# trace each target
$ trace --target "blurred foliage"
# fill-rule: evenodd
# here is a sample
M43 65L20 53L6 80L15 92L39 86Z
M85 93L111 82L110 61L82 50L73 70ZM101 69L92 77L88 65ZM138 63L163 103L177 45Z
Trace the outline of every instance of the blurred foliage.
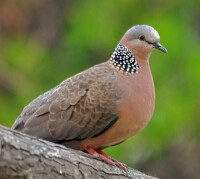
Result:
M124 32L134 24L148 24L154 27L160 34L162 43L170 52L166 55L157 51L152 54L150 62L156 88L156 107L154 116L148 127L136 136L117 146L106 149L107 153L125 163L155 176L167 178L200 178L199 170L200 166L200 134L199 130L200 122L200 43L200 0L157 1L129 0L108 0L94 1L90 0L80 1L73 1L67 0L63 1L43 0L37 1L31 0L27 1L23 0L0 0L0 7L0 124L10 127L25 106L34 98L53 87L65 79L93 65L104 61L109 58L114 49Z

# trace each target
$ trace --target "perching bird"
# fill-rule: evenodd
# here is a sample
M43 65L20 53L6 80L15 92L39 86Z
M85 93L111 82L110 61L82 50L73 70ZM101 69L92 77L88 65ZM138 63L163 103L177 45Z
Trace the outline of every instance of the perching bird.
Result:
M120 163L112 159L100 150L110 146L118 144L142 130L149 122L154 112L155 98L155 93L154 84L149 64L149 58L151 53L155 48L167 53L167 50L159 42L160 38L158 32L150 26L144 25L136 25L129 29L124 35L115 49L109 60L105 62L92 67L87 70L80 73L67 79L54 88L43 94L34 100L28 105L24 109L21 114L17 119L12 128L16 130L21 131L30 135L45 139L56 143L60 143L71 148L81 150L85 150L91 154L98 157L111 164L116 165L124 169L125 167Z

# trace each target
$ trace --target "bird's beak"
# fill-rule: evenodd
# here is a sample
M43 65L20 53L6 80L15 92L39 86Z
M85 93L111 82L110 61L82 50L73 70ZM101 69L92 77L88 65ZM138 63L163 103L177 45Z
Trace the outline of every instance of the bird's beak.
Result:
M167 49L158 42L157 43L153 43L153 47L165 53L168 53Z

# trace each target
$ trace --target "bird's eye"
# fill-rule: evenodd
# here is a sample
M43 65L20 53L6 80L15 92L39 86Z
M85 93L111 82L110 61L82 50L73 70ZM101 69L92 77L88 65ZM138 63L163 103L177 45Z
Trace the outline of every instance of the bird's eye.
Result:
M144 41L145 40L145 36L144 35L140 35L139 38L139 40Z

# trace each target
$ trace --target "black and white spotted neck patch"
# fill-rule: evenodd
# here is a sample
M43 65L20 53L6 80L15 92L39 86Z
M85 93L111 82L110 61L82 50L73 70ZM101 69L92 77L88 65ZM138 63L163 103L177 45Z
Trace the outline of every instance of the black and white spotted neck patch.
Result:
M134 74L139 72L139 69L140 67L137 62L131 51L125 46L119 43L115 49L115 50L112 55L110 61L112 65L120 70L121 70L126 73L130 74Z

